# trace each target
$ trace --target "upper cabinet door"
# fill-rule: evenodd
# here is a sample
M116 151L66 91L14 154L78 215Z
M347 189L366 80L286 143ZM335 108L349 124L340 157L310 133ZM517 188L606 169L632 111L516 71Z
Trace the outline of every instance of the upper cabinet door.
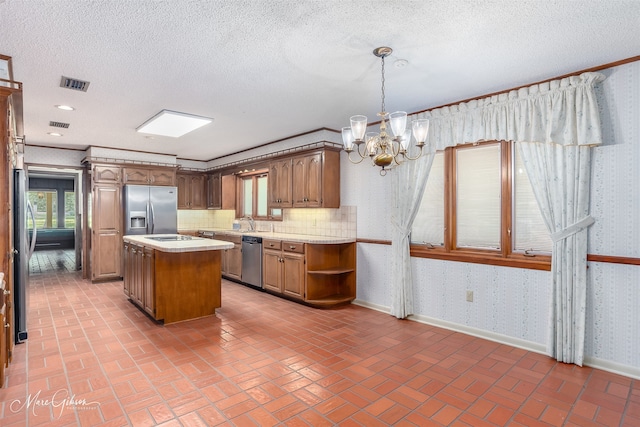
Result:
M123 183L128 184L144 185L167 186L175 186L175 170L170 168L164 169L165 168L153 169L145 168L125 167L123 170Z
M205 191L205 182L206 176L203 174L186 174L177 174L176 177L178 196L177 204L179 209L206 209L207 207Z
M221 173L215 173L208 176L207 185L207 208L212 209L222 209L222 188Z
M149 182L149 170L142 168L131 168L127 167L123 169L123 183L128 184L134 184L147 185Z
M206 176L202 174L198 175L191 175L191 182L190 186L191 190L191 198L190 209L207 209L205 191L205 180Z
M176 171L173 169L153 169L149 171L149 182L151 185L162 186L176 186Z
M281 208L292 207L292 159L287 159L285 160L275 161L271 163L269 171L269 208Z
M306 207L321 207L323 202L322 197L323 186L322 175L322 154L317 154L306 157L305 161L306 177Z
M293 158L293 177L292 181L293 207L322 207L322 154L318 153L301 157Z
M94 165L93 170L93 182L98 183L120 183L121 181L120 176L121 170L119 166L110 166Z
M292 203L293 207L306 207L306 158L304 157L298 157L293 159L292 166Z
M190 180L188 175L180 174L176 174L177 193L178 191L177 200L177 205L178 209L189 209L190 197Z

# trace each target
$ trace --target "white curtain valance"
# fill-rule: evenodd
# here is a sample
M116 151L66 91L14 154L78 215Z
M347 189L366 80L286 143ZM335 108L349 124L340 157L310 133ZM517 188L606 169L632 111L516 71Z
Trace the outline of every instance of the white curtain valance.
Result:
M599 145L602 139L599 113L594 88L597 83L604 80L605 76L600 73L591 72L551 81L455 105L435 109L414 115L418 118L430 119L429 140L434 150L441 150L448 146L483 140L505 140L554 143L562 145Z

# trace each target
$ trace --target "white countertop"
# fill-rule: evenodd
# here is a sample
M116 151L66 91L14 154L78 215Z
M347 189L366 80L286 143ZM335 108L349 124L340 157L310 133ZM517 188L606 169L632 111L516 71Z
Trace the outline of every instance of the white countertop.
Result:
M161 237L178 236L180 235L163 234L157 235L135 235L123 236L123 241L136 244L143 246L148 247L164 252L184 252L205 251L231 249L234 247L233 243L212 239L208 239L196 237L192 237L188 240L160 241L151 239L151 237Z
M215 234L236 235L240 236L245 235L250 236L261 237L264 239L287 240L286 241L314 244L331 244L352 243L357 240L354 238L349 238L326 236L321 236L301 234L256 231L252 232L243 232L225 229L207 228L202 228L197 230L200 231L212 232Z

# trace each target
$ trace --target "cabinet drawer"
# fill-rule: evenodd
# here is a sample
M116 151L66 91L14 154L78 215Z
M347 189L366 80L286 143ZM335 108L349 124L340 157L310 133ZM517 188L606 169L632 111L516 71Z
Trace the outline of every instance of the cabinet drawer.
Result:
M282 242L279 240L277 240L263 239L263 247L264 249L268 249L281 250L282 246Z
M291 242L283 241L282 244L282 250L288 252L292 252L304 254L305 250L304 245L305 247L304 243L298 242Z
M242 236L238 235L225 234L221 234L215 233L214 238L214 239L219 240L230 242L237 244L240 244L242 240Z

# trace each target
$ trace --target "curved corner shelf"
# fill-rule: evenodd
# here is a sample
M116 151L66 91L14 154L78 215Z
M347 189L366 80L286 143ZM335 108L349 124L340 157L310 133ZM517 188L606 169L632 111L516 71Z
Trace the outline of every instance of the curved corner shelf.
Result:
M353 272L356 270L353 268L348 268L336 267L334 268L325 269L319 270L308 270L307 272L308 274L327 275L335 275L349 273Z

